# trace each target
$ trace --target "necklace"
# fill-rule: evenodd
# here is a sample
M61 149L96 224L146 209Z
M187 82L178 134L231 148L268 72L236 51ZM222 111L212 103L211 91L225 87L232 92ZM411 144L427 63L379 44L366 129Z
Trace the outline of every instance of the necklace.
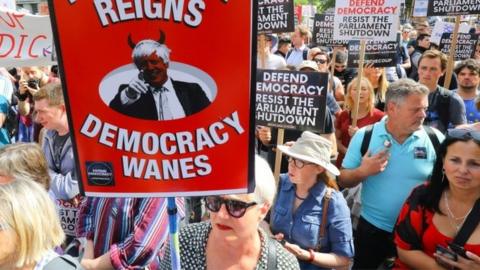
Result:
M295 193L295 198L299 199L300 200L304 201L307 197L301 197L297 195L296 190Z
M473 208L473 205L470 209L464 216L460 217L455 217L451 209L449 204L448 195L446 191L445 194L444 198L448 216L449 218L449 220L450 224L456 229L457 233L464 223L466 218L471 212ZM460 222L460 224L457 223Z

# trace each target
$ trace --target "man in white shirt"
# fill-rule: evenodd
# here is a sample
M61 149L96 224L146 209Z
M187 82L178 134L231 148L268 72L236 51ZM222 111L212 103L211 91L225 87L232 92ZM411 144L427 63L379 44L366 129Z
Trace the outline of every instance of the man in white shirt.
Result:
M307 60L308 48L305 44L308 39L311 35L310 31L309 31L307 26L303 25L298 25L295 29L295 31L292 37L293 48L287 53L286 60L287 65L292 66L298 67L302 62L302 61Z

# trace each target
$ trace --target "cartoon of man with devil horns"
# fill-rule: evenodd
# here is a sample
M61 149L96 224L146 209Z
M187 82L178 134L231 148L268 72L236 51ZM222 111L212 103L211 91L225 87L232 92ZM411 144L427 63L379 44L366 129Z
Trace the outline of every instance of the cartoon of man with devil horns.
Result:
M165 35L163 31L160 31L160 37L158 41L146 39L135 44L132 40L130 34L128 37L128 43L133 50L132 57L134 63L139 71L138 75L131 80L128 85L124 84L120 85L118 92L109 105L113 109L123 114L138 118L150 120L165 120L180 119L198 112L210 105L210 101L199 84L174 80L168 76L167 71L170 60L170 49L164 44L165 40Z

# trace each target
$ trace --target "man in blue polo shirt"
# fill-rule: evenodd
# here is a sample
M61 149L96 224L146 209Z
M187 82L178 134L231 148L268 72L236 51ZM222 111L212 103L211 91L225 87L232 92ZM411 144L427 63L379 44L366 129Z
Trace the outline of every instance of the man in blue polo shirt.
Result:
M427 133L422 126L428 106L428 88L409 79L401 79L389 86L386 95L386 116L379 122L374 124L368 149L365 155L361 155L361 147L365 132L365 127L359 130L352 139L342 165L340 179L340 185L344 187L352 187L362 183L361 201L362 205L361 216L355 234L355 252L354 269L375 269L386 259L395 256L395 247L392 240L392 233L396 219L403 203L413 188L427 180L433 167L436 156L434 147ZM437 130L432 130L440 142L444 139L443 135Z

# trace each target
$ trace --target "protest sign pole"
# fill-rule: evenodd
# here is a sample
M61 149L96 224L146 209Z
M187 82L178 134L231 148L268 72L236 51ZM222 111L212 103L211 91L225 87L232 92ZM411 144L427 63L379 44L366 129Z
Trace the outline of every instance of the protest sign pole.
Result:
M177 213L177 209L175 199L175 197L167 197L167 208L169 219L169 230L170 238L169 236L170 246L171 266L173 270L177 270L181 269L180 266L180 254L178 234Z
M257 47L259 49L258 54L259 52L260 63L260 67L263 69L267 68L266 67L266 38L265 34L261 34L259 37L259 43Z
M338 49L339 48L335 47L333 49L331 62L330 71L333 77L334 70L334 68L335 60L337 55Z
M452 36L452 41L450 49L450 52L447 64L447 68L445 76L444 87L448 90L450 85L453 71L453 68L455 60L457 42L460 23L460 15L455 16L455 23L454 30Z
M413 0L413 2L411 6L410 13L410 18L413 18L415 8L416 0Z
M281 165L281 161L282 153L278 150L278 146L276 149L275 162L274 172L274 176L278 184ZM284 130L283 128L279 128L277 131L277 146L283 144L284 136Z
M335 66L335 61L338 49L339 48L335 47L334 46L331 61L330 69L331 77L331 82L329 79L329 82L331 89L334 95L335 88L334 90L333 88L333 81Z
M357 126L358 111L359 107L359 102L361 86L361 82L363 75L364 58L365 54L365 49L366 41L362 39L360 45L359 65L357 79L357 84L356 89L357 89L354 102L355 102L355 105L353 109L352 120L352 126L355 127Z

